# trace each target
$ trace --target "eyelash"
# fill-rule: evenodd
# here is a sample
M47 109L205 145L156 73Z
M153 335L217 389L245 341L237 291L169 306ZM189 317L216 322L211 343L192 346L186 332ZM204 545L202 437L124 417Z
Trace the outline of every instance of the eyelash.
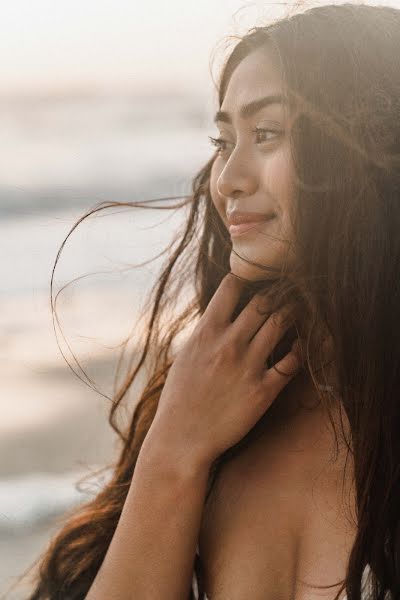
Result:
M213 136L208 136L211 144L217 147L217 152L223 152L227 148L223 148L223 144L230 143L222 137L217 138L211 137ZM251 132L257 135L261 133L275 133L277 138L281 135L282 131L276 130L272 130L264 128L259 128L255 127ZM256 142L259 143L266 143L265 141L263 142Z

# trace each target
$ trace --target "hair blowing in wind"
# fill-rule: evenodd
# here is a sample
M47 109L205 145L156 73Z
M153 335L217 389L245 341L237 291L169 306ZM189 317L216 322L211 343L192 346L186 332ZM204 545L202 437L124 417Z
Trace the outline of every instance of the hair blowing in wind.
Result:
M332 358L337 379L336 393L350 425L348 449L354 461L357 533L350 555L345 580L337 596L345 589L348 600L361 599L361 578L366 564L372 568L373 600L384 600L386 591L400 599L400 170L400 10L390 7L349 4L319 6L252 29L238 41L228 57L221 72L218 89L220 107L232 75L242 60L254 50L264 47L272 50L281 70L291 118L290 141L296 180L296 205L293 217L297 265L264 281L247 285L237 309L238 313L256 291L266 291L275 310L293 298L298 306L293 326L281 342L281 352L299 335L307 340L306 368L314 381L331 383L325 375L321 346L327 333L332 341ZM210 174L215 155L209 161L193 179L192 193L179 204L189 210L186 225L179 238L174 239L168 260L152 292L145 340L138 359L114 395L108 421L119 437L120 451L109 481L94 498L65 515L61 528L39 560L35 586L28 600L84 599L102 563L121 514L143 440L153 420L166 377L173 360L172 345L175 338L202 315L229 268L232 242L210 198ZM130 416L130 425L123 429L117 425L118 408L151 354L154 363L148 381ZM184 282L191 281L196 292L166 329L160 326L164 314L176 304ZM215 463L209 483L210 492L221 465L256 434L252 431L238 444L222 454ZM198 556L194 565L200 584L200 598L204 598L202 563ZM319 395L329 407L330 391ZM129 203L132 207L151 208L144 203ZM96 211L125 203L111 202Z

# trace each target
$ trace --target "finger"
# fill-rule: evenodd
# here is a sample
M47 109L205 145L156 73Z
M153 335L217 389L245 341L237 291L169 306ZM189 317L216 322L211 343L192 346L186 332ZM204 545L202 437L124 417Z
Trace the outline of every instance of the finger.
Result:
M292 319L289 318L292 311L292 307L288 306L285 307L276 312L272 313L254 336L250 343L249 350L255 365L259 367L264 366L266 359L269 357L276 345L288 329L292 324Z
M244 280L241 279L230 272L223 279L209 303L204 313L205 318L217 324L225 324L230 323L230 319L233 312L236 307L245 284Z
M236 339L244 343L251 341L260 328L271 314L270 307L270 302L266 299L264 295L257 293L252 298L238 316L231 326L231 330Z
M263 376L263 384L268 392L269 397L275 399L276 397L289 382L298 374L302 367L302 363L299 354L292 350L288 354L265 372Z

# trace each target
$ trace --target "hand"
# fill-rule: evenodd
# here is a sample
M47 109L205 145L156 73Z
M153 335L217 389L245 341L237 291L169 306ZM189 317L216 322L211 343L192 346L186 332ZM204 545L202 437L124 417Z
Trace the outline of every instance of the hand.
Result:
M267 317L264 298L257 293L232 323L231 316L238 302L244 283L230 272L223 280L192 333L178 353L168 373L151 429L156 431L155 436L169 453L172 449L174 456L210 464L221 454L247 434L268 409L280 392L301 368L301 361L293 349L270 369L265 368L266 360L289 326L286 318L289 312L288 307Z

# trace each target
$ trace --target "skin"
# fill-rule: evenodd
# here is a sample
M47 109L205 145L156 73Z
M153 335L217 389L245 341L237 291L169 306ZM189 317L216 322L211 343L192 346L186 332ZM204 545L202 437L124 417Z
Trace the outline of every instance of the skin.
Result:
M293 379L270 410L264 434L225 467L220 477L219 490L204 520L200 538L200 552L206 562L207 588L211 598L225 597L233 587L233 578L238 575L237 585L242 587L243 596L252 589L254 598L291 598L296 586L296 599L334 598L337 589L321 591L311 590L306 583L331 584L343 578L355 533L341 496L346 455L339 440L339 456L334 461L333 438L324 408L318 401L313 384L304 372ZM228 229L227 212L234 208L244 212L276 213L276 218L269 223L260 223L250 232L232 238L231 269L235 275L252 281L274 277L278 271L295 262L292 216L295 208L295 198L292 180L293 168L288 134L289 118L282 103L261 108L248 119L240 115L241 106L268 95L283 93L281 74L265 49L254 51L240 63L230 79L221 110L229 114L231 122L216 121L219 132L220 147L211 172L210 191L213 202ZM270 272L250 264L245 259L275 268ZM347 472L346 491L351 490L351 469ZM300 398L308 407L297 411ZM256 128L272 130L256 134L252 131ZM245 572L240 561L247 559ZM237 557L238 564L232 564L232 557ZM247 567L249 555L252 571ZM274 135L273 131L284 131L279 135ZM266 571L271 573L270 579L264 575Z
M241 116L242 105L270 94L282 92L281 80L272 62L261 50L244 59L232 75L222 107L232 122L218 124L225 142L212 168L211 195L224 222L228 226L226 211L233 209L265 213L273 210L277 216L269 223L258 224L257 229L233 240L233 250L230 260L232 273L225 276L193 331L178 353L168 373L151 428L151 445L157 444L157 456L164 455L169 465L180 465L178 470L191 478L195 474L207 472L215 459L242 439L268 410L264 433L222 467L218 485L200 526L200 554L205 558L206 588L212 600L234 598L315 600L333 598L335 594L313 595L301 582L332 583L343 577L354 531L349 530L341 505L342 461L332 463L332 435L326 428L326 417L322 407L292 411L300 398L311 400L313 391L295 353L290 352L277 363L276 368L265 368L265 361L286 331L285 307L267 318L259 311L266 299L255 294L235 319L231 318L243 290L243 279L263 279L267 272L249 264L234 254L280 269L295 259L290 215L294 205L289 143L284 135L260 142L252 130L256 127L283 129L284 108L276 105L260 110L249 118ZM187 517L192 526L191 547L194 553L196 526L200 519L192 514ZM185 531L186 547L181 546L181 562L187 569L187 535Z
M277 269L295 263L291 217L294 201L293 187L291 182L292 168L289 139L287 131L289 119L283 103L276 103L265 106L246 119L239 114L242 106L272 94L283 94L281 74L266 49L259 49L244 58L232 74L220 110L229 114L230 123L217 119L216 124L220 143L210 176L210 190L212 201L228 230L227 211L234 209L247 212L276 213L275 219L268 223L257 223L251 231L232 239L232 251L230 257L230 265L232 273L244 279L254 281L276 276L276 271L268 271L247 262L254 262ZM255 128L267 130L259 134L254 133ZM291 401L287 400L283 404L287 405Z
M273 210L277 215L270 223L259 223L249 232L231 239L233 247L229 263L233 273L248 280L258 280L276 277L276 271L269 272L259 267L246 263L245 259L278 269L294 262L293 239L290 212L294 202L289 138L287 133L288 121L284 104L275 103L264 107L248 118L242 118L240 108L245 104L274 93L283 94L281 76L270 55L264 50L255 50L238 65L231 78L220 110L229 113L232 122L228 123L218 120L216 124L219 131L220 146L211 172L210 189L212 199L225 225L229 227L226 212L234 208L241 211L266 213ZM255 133L254 128L268 130Z
M242 107L269 95L284 95L282 75L277 65L274 54L266 47L252 52L240 62L231 76L220 110L228 115L228 121L216 119L220 143L211 171L210 190L212 200L225 225L229 229L227 214L232 209L246 212L269 213L273 211L277 216L271 221L266 223L258 222L252 230L238 237L232 237L232 251L230 257L230 266L233 274L251 281L273 278L284 272L286 267L295 265L296 260L293 221L296 206L293 180L294 169L292 161L289 133L294 116L289 113L284 103L275 103L265 106L245 118L241 114ZM290 412L299 408L301 396L308 405L319 404L314 385L309 376L304 373L289 385L286 392L279 399L279 411L287 417ZM326 357L325 374L336 389L334 367L330 365L334 354L330 339L326 339L322 349ZM271 268L271 272L247 261ZM304 346L301 355L307 355ZM255 133L256 128L263 130Z
M293 221L295 210L294 168L292 163L289 133L292 117L284 103L273 103L261 108L249 116L243 117L240 110L243 106L270 95L284 95L282 75L271 50L265 47L254 51L242 60L231 76L220 110L228 115L230 123L216 118L218 134L215 138L220 140L210 178L210 192L212 200L225 226L229 229L227 213L233 209L246 212L275 213L276 217L268 223L259 222L248 233L232 238L232 251L230 257L231 272L244 279L253 281L274 278L283 274L286 268L295 265L296 260ZM280 399L281 410L292 409L292 402L298 407L297 394ZM302 387L307 396L315 395L314 383L308 378L303 378ZM327 365L332 357L332 350L327 339L324 348ZM334 372L326 366L326 374L334 382ZM249 262L272 268L269 271ZM253 132L256 128L261 129L258 133ZM303 357L307 353L303 347Z

